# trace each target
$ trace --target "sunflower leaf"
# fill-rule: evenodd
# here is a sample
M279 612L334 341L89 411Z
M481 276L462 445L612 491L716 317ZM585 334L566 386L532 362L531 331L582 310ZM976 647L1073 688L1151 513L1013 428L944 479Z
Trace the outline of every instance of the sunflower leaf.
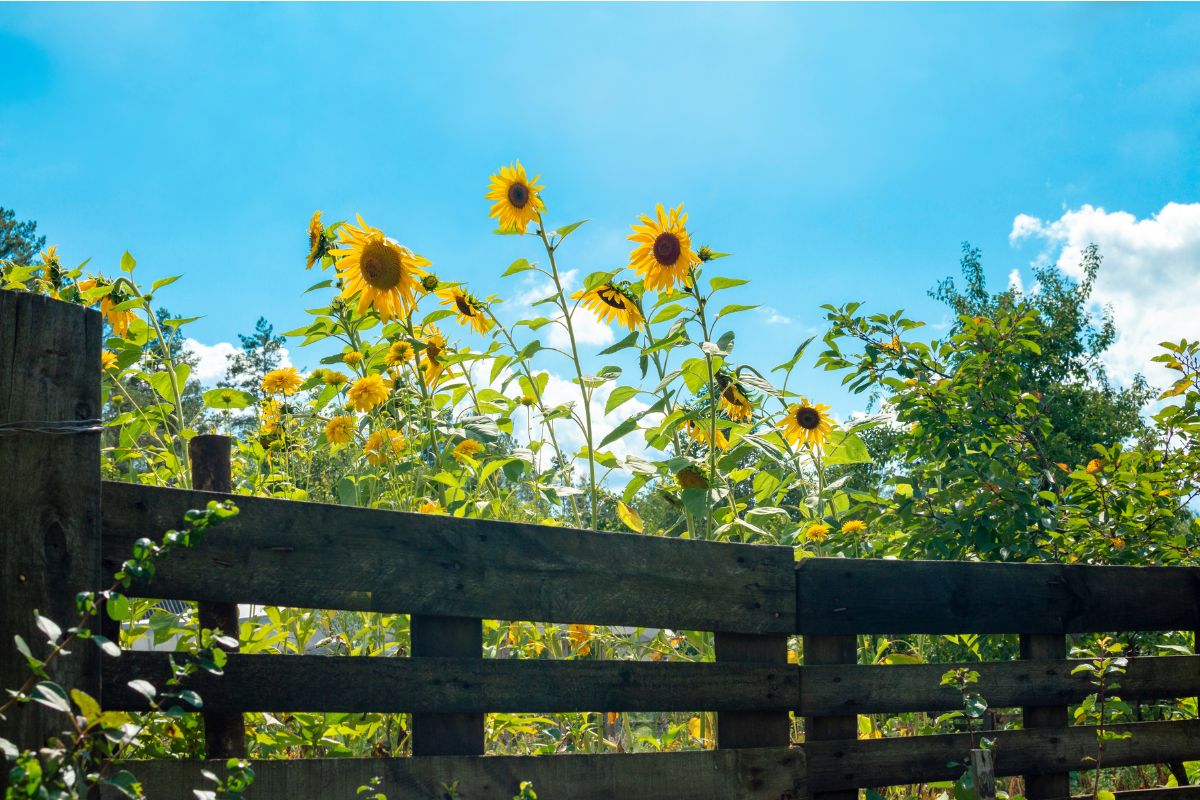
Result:
M559 228L550 232L550 235L558 235L560 243L564 239L571 233L590 220L585 219Z
M513 262L504 272L501 277L504 277L526 271L534 268L532 264L527 260L522 258Z

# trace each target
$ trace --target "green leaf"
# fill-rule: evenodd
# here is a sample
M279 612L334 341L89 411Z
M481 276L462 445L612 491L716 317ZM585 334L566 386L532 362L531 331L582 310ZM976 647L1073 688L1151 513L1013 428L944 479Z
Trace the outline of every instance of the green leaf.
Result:
M127 273L132 274L136 265L136 261L128 251L125 251L122 256L120 262L120 269Z
M181 276L171 276L155 281L152 285L151 292L156 292L160 289L173 283L180 279Z
M150 683L143 679L135 679L127 683L128 687L135 692L143 696L149 702L153 703L155 697L157 693L156 688Z
M635 387L625 386L618 386L612 390L606 403L605 412L607 414L634 397L641 391Z
M832 431L826 444L826 453L824 461L826 465L840 465L862 463L872 463L872 459L868 452L864 442L856 434L844 431Z
M749 305L731 304L722 308L715 319L720 319L728 315L754 309L759 308L759 305Z
M105 610L110 619L118 622L128 620L130 616L131 611L129 599L122 594L114 593L108 597L105 606Z
M246 391L229 388L220 388L207 391L203 395L204 405L209 408L226 410L247 408L254 403L254 397Z
M515 261L503 272L501 278L533 269L535 267L527 260L522 258Z
M550 232L550 235L557 235L560 240L564 239L571 233L590 220L586 219L569 224Z
M806 349L816 337L811 336L799 345L791 358L787 361L773 368L772 371L790 371L802 357Z
M618 342L599 352L599 355L604 355L611 354L626 348L632 347L637 345L641 334L637 331L633 331Z
M718 276L710 279L710 286L714 292L725 289L740 286L750 282L744 279L738 279Z
M32 694L35 701L54 710L67 714L71 714L72 710L65 691L57 684L50 681L41 681L34 688Z

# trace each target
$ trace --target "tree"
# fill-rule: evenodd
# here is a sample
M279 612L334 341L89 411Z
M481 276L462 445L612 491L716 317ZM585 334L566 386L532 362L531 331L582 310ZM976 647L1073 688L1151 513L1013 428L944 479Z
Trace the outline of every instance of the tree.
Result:
M0 261L8 261L26 266L32 264L38 253L45 245L45 237L36 235L37 223L31 220L20 222L16 220L14 211L0 206Z
M266 399L261 386L264 375L281 365L283 356L283 346L286 340L284 336L276 334L272 324L260 317L257 322L253 333L249 335L239 334L242 352L233 355L229 360L225 377L217 384L222 388L232 388L247 392L260 402ZM245 416L233 422L236 435L243 436L258 425L257 416Z

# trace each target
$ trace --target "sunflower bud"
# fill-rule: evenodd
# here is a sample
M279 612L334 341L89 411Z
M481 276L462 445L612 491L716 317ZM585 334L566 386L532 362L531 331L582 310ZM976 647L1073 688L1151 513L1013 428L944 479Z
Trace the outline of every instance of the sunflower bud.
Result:
M700 247L696 254L701 262L710 262L715 256L714 251L706 245Z
M421 284L423 289L427 292L432 292L437 289L440 284L438 277L434 273L430 273L422 278Z

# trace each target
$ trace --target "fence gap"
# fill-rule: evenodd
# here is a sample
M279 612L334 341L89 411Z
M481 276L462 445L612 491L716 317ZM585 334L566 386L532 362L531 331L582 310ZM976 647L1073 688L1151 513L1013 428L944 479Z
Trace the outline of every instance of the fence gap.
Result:
M717 746L722 749L761 747L787 747L790 742L790 720L788 710L778 711L723 711L717 713ZM780 664L782 670L788 669L787 656L788 637L784 635L759 635L716 632L714 637L716 662Z
M46 636L35 626L34 609L66 629L77 622L76 593L107 588L102 569L100 516L101 316L78 306L23 292L0 291L0 427L0 557L0 688L19 688L29 675L25 660L14 653L14 636L20 636L38 656L47 653ZM24 748L37 748L64 729L64 716L35 702L13 709L0 724L0 736ZM71 656L54 660L48 671L60 686L78 688L95 698L100 698L100 655L96 646L82 640L70 648ZM0 760L0 786L9 768Z
M413 713L412 718L412 752L414 756L443 755L447 756L482 755L484 751L484 713ZM432 657L482 658L483 639L482 619L474 618L448 617L415 614L410 617L411 650L413 658Z
M188 446L193 488L197 490L226 493L232 493L231 437L207 434L193 437ZM246 756L246 747L244 719L242 713L203 711L203 717L208 758L223 759ZM219 629L225 635L235 640L239 638L240 626L239 608L236 603L200 602L198 606L198 617L201 628ZM236 653L236 647L229 650Z
M1027 660L1064 660L1066 656L1066 637L1061 634L1019 634L1020 658ZM1070 796L1070 772L1043 774L1026 774L1025 779L1025 795L1028 800L1047 800L1051 798L1064 798ZM1024 727L1028 729L1041 728L1068 728L1068 708L1064 705L1048 706L1025 706L1022 710Z

